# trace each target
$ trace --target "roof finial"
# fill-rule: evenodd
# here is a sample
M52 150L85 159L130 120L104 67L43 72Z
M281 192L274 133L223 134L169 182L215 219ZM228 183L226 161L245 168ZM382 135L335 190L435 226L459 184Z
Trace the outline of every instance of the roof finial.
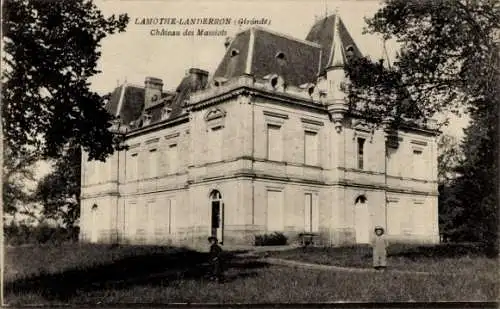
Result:
M324 1L325 7L325 18L329 17L328 16L328 5L326 0Z

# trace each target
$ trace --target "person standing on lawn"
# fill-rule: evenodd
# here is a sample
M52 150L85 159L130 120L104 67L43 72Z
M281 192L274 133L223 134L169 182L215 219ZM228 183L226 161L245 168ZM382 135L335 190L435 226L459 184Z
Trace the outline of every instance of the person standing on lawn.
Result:
M212 271L210 279L218 282L222 282L223 277L222 270L222 262L221 258L222 254L222 248L218 245L218 241L216 237L212 236L208 238L209 243L211 244L210 249L209 255L211 267L212 267Z
M375 234L375 238L373 246L373 265L375 269L380 270L384 270L387 265L387 242L385 238L384 232L384 228L380 226L376 226L374 230Z

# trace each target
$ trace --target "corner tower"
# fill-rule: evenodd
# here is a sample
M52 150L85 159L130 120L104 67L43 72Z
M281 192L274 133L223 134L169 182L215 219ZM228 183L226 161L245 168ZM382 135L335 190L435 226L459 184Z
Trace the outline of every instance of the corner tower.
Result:
M348 107L346 96L344 92L347 80L345 74L344 69L349 60L355 57L362 57L361 53L338 14L334 14L317 21L313 26L307 36L306 40L319 44L321 47L320 71L318 80L318 84L323 84L322 88L327 91L327 100L328 110L334 123L337 132L341 132L344 115L347 111Z

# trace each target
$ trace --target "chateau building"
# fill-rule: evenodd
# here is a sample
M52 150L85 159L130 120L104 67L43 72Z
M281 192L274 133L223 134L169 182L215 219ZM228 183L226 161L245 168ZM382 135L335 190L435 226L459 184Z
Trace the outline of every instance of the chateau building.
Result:
M146 77L143 87L124 83L113 91L105 108L120 119L113 128L123 133L128 150L113 154L106 162L89 162L85 153L82 159L81 240L93 242L164 244L195 244L214 234L225 244L253 244L255 235L282 231L292 243L303 232L318 234L321 245L337 245L370 242L375 225L385 226L390 241L433 243L439 242L437 192L437 130L424 124L405 125L396 133L382 127L373 129L360 112L349 111L342 86L345 81L344 66L351 58L362 55L340 18L334 14L317 21L304 40L256 27L242 31L226 42L226 52L213 75L201 69L190 69L174 91L166 91L160 78Z

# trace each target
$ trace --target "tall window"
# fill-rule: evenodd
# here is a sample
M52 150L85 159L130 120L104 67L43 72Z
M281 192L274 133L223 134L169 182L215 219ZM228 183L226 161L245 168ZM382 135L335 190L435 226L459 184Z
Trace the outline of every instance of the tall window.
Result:
M304 163L307 165L318 165L318 136L317 132L315 132L305 131L304 146Z
M137 225L137 203L134 201L129 201L126 205L125 220L126 224L125 225L125 230L126 236L130 239L128 240L132 240L135 238Z
M147 219L146 224L145 231L147 242L154 242L156 237L155 236L155 227L157 219L156 216L156 201L148 201L146 205L145 211L147 211Z
M168 166L168 173L171 174L177 172L178 166L178 151L177 144L173 144L169 145L167 150Z
M133 153L128 157L127 168L126 167L127 178L129 181L133 181L138 179L138 153Z
M425 169L423 165L423 153L421 149L413 149L413 155L412 159L413 171L412 178L420 179L424 173Z
M98 235L99 231L97 214L98 208L97 204L93 204L93 205L91 208L91 237L90 235L91 241L92 243L96 243L98 240Z
M387 145L386 150L386 162L387 172L389 175L396 176L401 176L401 172L399 166L400 160L398 160L397 148L392 147Z
M423 201L413 201L413 209L412 213L413 227L413 232L418 235L425 235L426 229L426 222L430 222L428 214L425 210L425 205Z
M358 138L357 141L357 165L358 169L364 169L364 151L365 139L363 138Z
M210 162L218 162L222 160L222 147L223 127L221 126L220 126L212 128L209 132L208 141L208 150L209 154Z
M283 161L283 145L282 139L281 130L280 126L268 124L267 129L267 154L268 160L277 161Z
M283 231L284 227L283 199L283 191L278 191L268 190L267 193L267 231Z
M174 214L176 207L176 200L174 199L170 199L168 202L168 210L167 208L168 215L168 219L167 223L168 225L167 230L168 234L173 234L174 232Z
M319 232L319 217L317 203L314 198L312 193L307 193L303 196L305 197L304 204L304 228L305 232Z
M157 149L150 149L149 152L149 160L147 163L149 168L148 175L149 178L157 177L158 173L158 153Z
M148 203L143 203L136 205L136 211L135 213L137 226L136 224L136 235L139 236L140 240L142 241L146 241L149 228L147 227L151 224L149 224L149 212L150 204Z

